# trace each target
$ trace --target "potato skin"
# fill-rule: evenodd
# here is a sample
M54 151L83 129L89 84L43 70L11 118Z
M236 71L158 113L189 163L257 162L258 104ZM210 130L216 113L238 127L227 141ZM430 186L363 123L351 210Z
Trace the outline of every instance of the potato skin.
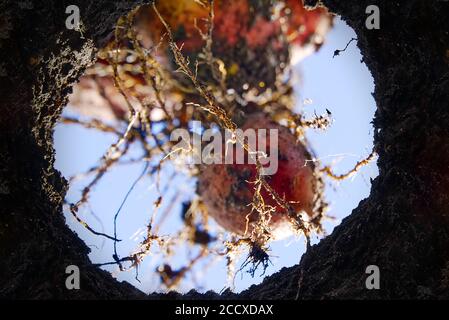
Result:
M254 185L247 181L254 181L256 177L256 166L251 164L210 164L212 165L201 165L198 183L198 192L208 210L209 215L220 225L225 229L239 235L244 235L246 227L246 217L251 211L251 204L254 193ZM315 194L316 179L314 173L313 161L305 161L311 158L306 148L287 128L276 123L260 112L248 115L241 129L245 130L249 128L258 129L278 129L278 169L276 173L270 176L266 175L266 180L279 196L284 197L286 201L290 201L293 208L298 212L303 211L312 217ZM272 216L270 224L273 233L282 228L288 221L286 213L264 189L261 193L264 198L266 204L277 208ZM249 217L249 221L256 221L259 213L253 212ZM269 139L267 139L267 150L269 150ZM251 223L247 231L251 233Z

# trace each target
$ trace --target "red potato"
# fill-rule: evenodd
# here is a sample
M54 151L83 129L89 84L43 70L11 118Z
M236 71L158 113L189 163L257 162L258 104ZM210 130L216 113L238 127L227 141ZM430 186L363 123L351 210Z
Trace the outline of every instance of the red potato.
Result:
M255 186L251 182L255 180L257 171L255 164L245 164L221 164L203 165L199 174L198 193L202 198L210 216L225 229L240 235L244 235L246 228L248 236L252 229L251 223L247 226L246 218L249 213L249 222L256 222L259 214L254 210L250 215ZM290 203L294 210L298 212L304 212L310 217L314 216L313 208L317 192L316 188L317 182L313 162L305 160L310 160L310 156L304 145L285 127L278 124L271 120L264 113L253 113L248 115L246 120L241 128L245 130L249 128L257 129L278 129L278 171L270 176L265 176L267 181L276 193ZM267 205L275 207L275 211L272 215L269 225L274 238L281 238L288 235L289 223L287 212L281 208L267 191L263 189L261 193ZM271 142L267 138L267 151Z
M227 86L241 93L247 90L241 87L255 88L261 92L266 89L275 90L276 70L279 66L289 63L286 52L287 46L292 48L292 61L296 62L318 49L332 24L332 16L322 8L317 8L311 11L305 9L300 0L291 0L279 1L283 9L275 16L270 10L270 14L256 10L260 5L259 1L247 0L215 0L214 5L213 52L215 57L223 61L227 77ZM124 98L114 85L112 68L110 64L115 55L111 55L110 49L114 47L114 34L111 34L111 42L99 52L97 61L74 87L73 92L70 96L70 105L72 109L84 115L104 120L127 120L129 116L129 109ZM206 44L199 31L205 33L208 29L205 20L209 14L209 9L199 1L187 0L163 0L155 2L158 10L171 29L177 44L193 63ZM155 60L169 72L177 69L169 53L166 30L151 6L141 7L135 18L135 29L141 45L150 51ZM135 109L139 109L143 100L151 102L156 100L151 86L141 72L141 63L133 51L130 39L122 39L122 50L117 62L119 75L124 92ZM176 113L173 109L184 100L196 100L190 96L185 98L185 92L167 83L163 87L167 110L172 114ZM206 84L215 83L208 73L202 74L208 68L199 66L199 77ZM157 121L164 119L164 113L156 109L150 120ZM281 33L281 21L285 22L288 27ZM266 54L267 50L273 54Z

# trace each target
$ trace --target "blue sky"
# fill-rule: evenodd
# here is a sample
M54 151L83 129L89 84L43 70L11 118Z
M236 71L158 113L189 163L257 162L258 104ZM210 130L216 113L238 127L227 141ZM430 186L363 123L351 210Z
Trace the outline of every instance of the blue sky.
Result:
M316 155L324 165L330 163L337 173L342 173L352 168L356 162L367 156L372 151L373 131L371 123L375 109L375 103L372 94L374 90L373 80L366 66L360 62L361 56L355 42L351 43L347 50L333 59L334 50L344 48L346 43L356 35L345 23L337 19L334 27L321 50L295 67L302 80L297 89L298 107L311 117L314 112L321 114L330 109L335 123L325 131L308 130L307 137ZM56 167L66 177L85 171L97 164L99 159L114 140L114 136L73 125L58 125L55 131ZM81 209L80 214L93 228L113 235L113 217L129 187L140 173L144 164L139 163L126 166L119 166L108 172L96 187L91 197L90 206ZM153 210L153 202L158 196L153 181L146 177L134 189L122 211L118 223L118 237L124 240L117 245L120 256L125 256L135 249L142 237L135 234L137 230L143 230ZM335 221L325 221L325 227L328 233L368 195L370 190L370 179L378 175L376 163L371 163L350 179L337 183L327 179L325 196L330 205L329 215L336 217ZM166 234L180 225L180 206L183 201L189 199L194 191L194 180L179 176L173 183L177 188L171 188L160 210L169 208L172 212L161 231ZM120 280L125 280L146 292L160 290L158 278L154 271L161 261L156 255L147 257L138 270L140 282L134 279L134 271L119 273L116 266L104 267ZM268 268L266 274L271 274L286 266L297 264L305 250L304 239L290 239L270 244L273 265ZM90 258L95 263L112 261L113 245L112 241L93 235L76 222L71 215L65 212L67 223L86 243L91 249ZM199 265L195 272L199 279L198 283L187 281L180 287L180 291L187 291L195 286L201 290L212 289L219 292L226 284L225 261L214 264L203 276L203 266ZM243 272L236 277L234 290L239 291L264 280L256 274L254 278ZM87 181L71 185L67 198L70 203L79 199L81 189ZM179 265L193 253L180 249L174 260L174 266ZM66 109L65 113L70 115L70 110ZM315 237L314 244L320 240ZM162 179L162 185L168 180Z

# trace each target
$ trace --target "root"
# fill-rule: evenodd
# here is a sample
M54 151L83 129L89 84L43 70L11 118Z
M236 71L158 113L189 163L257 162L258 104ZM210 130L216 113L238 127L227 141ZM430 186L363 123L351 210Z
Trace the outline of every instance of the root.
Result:
M349 178L355 174L364 166L365 166L375 159L377 155L377 153L373 150L368 157L356 163L356 165L349 171L343 174L337 174L333 173L331 167L327 166L326 166L320 170L320 171L328 176L333 179L339 181Z

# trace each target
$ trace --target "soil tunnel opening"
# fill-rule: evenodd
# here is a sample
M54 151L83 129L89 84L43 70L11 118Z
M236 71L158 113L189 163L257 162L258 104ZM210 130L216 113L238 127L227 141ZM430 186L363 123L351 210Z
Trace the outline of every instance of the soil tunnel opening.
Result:
M90 259L120 280L125 280L145 292L175 290L186 292L193 288L202 291L213 290L218 292L227 287L239 292L284 267L296 264L306 249L305 235L315 244L356 207L359 201L369 194L370 180L378 174L371 157L373 134L370 122L374 115L373 80L354 42L334 58L335 50L343 49L355 35L352 29L337 17L331 17L324 11L306 11L285 0L284 5L260 6L250 1L236 1L226 8L218 1L184 1L177 11L170 10L170 0L161 5L143 7L120 19L109 43L99 51L96 64L88 69L75 88L55 130L56 166L69 181L70 187L64 208L68 224L91 249ZM278 181L289 181L288 176L296 172L305 179L301 168L310 166L319 188L320 197L312 197L311 206L313 214L307 215L300 202L308 200L301 194L291 194L296 199L284 199L291 187L279 186L261 193L241 191L264 185L256 171L247 170L246 164L230 171L239 172L238 179L220 166L212 170L207 179L215 184L213 193L198 190L198 184L207 169L193 162L195 148L176 149L170 137L173 130L181 128L192 137L200 136L208 129L216 132L236 126L252 129L257 121L280 132L279 150L302 163L291 171L289 165L277 166L286 172ZM293 235L274 242L269 231L276 214L288 222ZM237 214L243 218L244 235L229 230L217 221L233 219ZM295 137L307 151L306 157L295 156L298 152L283 135ZM215 198L219 212L236 212L232 215L207 214L215 204L204 203L203 195ZM299 202L296 219L287 214L277 214L284 204L293 207ZM253 231L247 233L250 217L245 208L253 208L255 215ZM200 121L201 125L196 129L191 121ZM280 201L267 201L279 194Z

